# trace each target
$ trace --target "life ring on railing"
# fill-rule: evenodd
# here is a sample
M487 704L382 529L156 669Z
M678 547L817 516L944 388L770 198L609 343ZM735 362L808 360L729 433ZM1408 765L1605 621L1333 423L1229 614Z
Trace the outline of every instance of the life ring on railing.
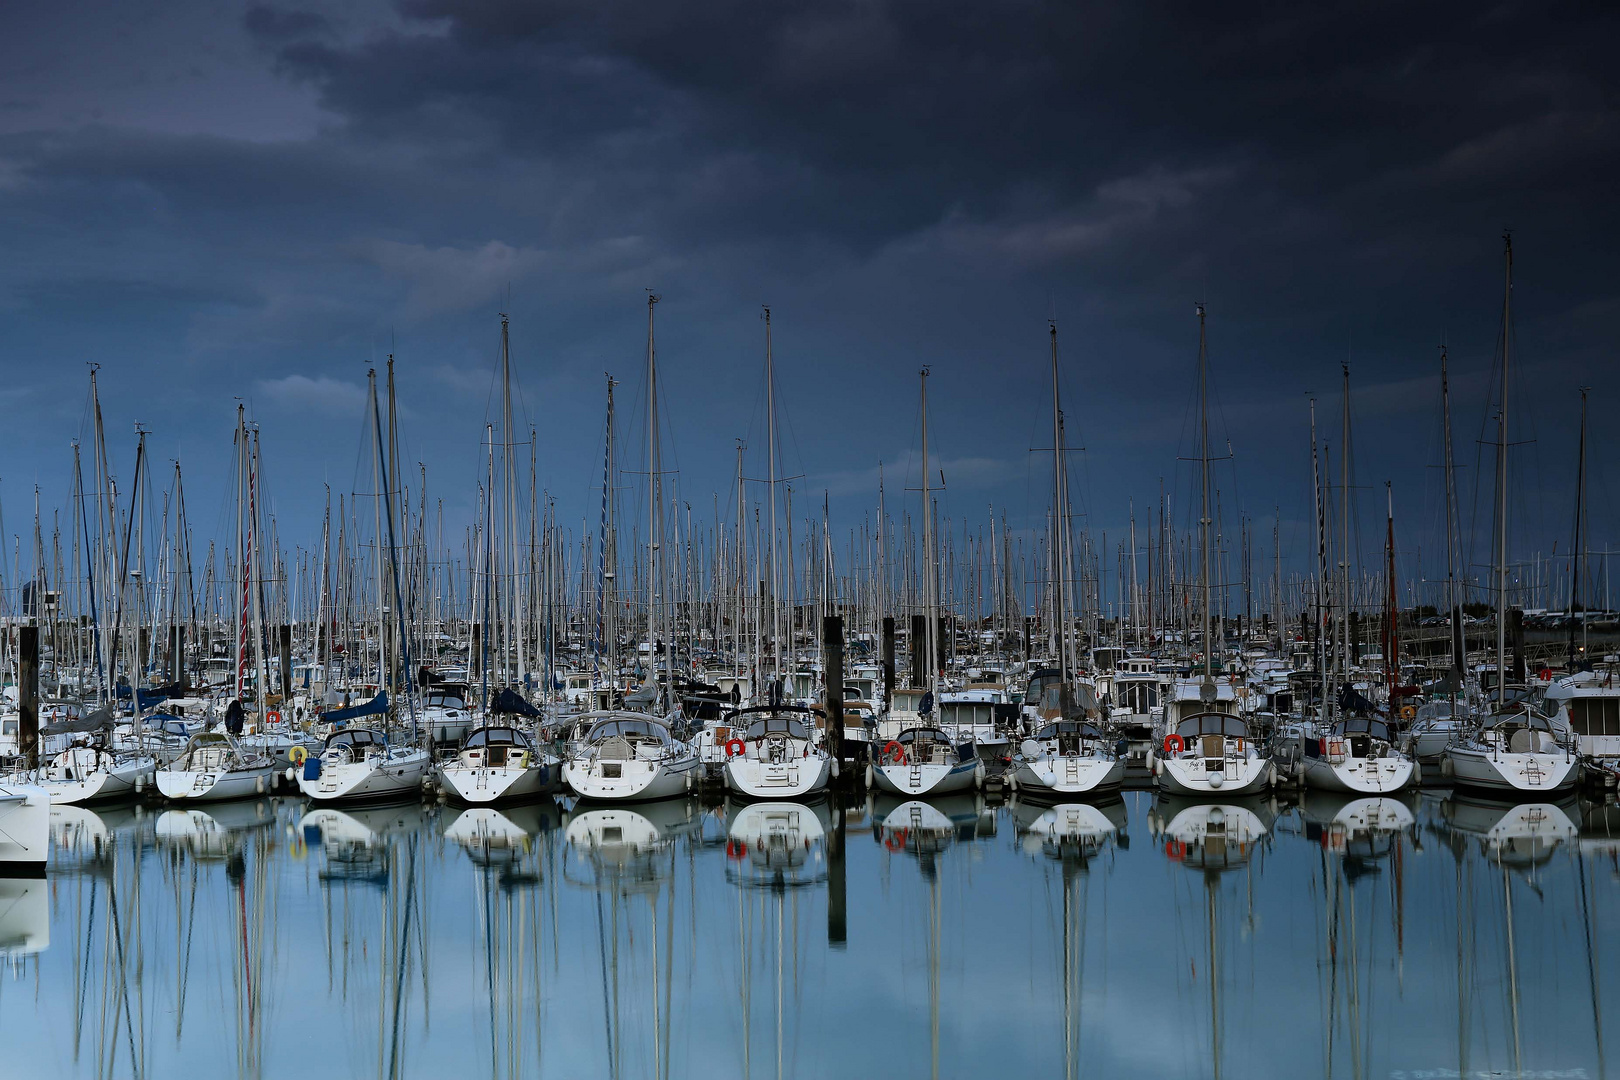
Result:
M308 757L308 751L302 746L293 746L289 753L289 759L294 766L301 766Z
M1183 841L1171 839L1166 841L1165 846L1165 853L1168 858L1174 861L1180 861L1184 860L1186 852L1186 845Z
M746 743L741 738L733 738L725 743L725 751L728 758L745 754L747 749Z
M908 761L904 746L897 741L891 740L884 746L883 755L886 759L892 759L892 763L904 765Z
M1185 744L1182 738L1178 734L1172 733L1167 735L1164 740L1164 750L1167 755L1180 753L1184 750Z
M266 714L266 723L277 724L281 723L282 718L279 710L269 710Z
M1417 712L1416 708L1411 705L1406 705L1401 708L1399 714L1402 720L1410 720L1415 719Z

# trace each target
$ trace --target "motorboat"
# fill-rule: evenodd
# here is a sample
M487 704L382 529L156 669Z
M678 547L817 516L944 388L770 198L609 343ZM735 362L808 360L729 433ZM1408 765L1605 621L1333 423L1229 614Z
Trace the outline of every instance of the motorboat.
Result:
M423 690L423 702L421 712L421 724L429 732L432 743L443 745L459 745L467 738L474 722L474 715L467 705L470 689L465 683L439 682Z
M202 731L192 736L185 748L173 762L155 772L155 781L161 796L172 801L200 802L232 800L266 794L271 788L274 766L272 758L244 747L233 735L221 730Z
M701 764L692 746L674 738L665 722L647 714L617 711L586 715L592 722L562 768L564 779L573 792L584 799L611 801L663 799L693 791L699 783Z
M951 794L983 787L986 766L978 756L972 742L960 743L952 740L943 729L930 725L919 725L902 730L882 746L868 766L868 787L905 798Z
M536 748L528 736L517 728L505 725L491 725L476 728L467 735L456 756L438 765L438 778L442 788L453 799L469 805L486 805L503 801L514 801L541 796L554 788L559 779L559 760Z
M728 790L740 796L755 799L790 800L811 797L825 790L833 771L833 764L815 729L810 708L782 705L745 709L728 715L724 722L731 734L724 745L725 757L723 773Z
M1008 773L1013 789L1031 797L1052 796L1083 796L1117 791L1123 782L1127 765L1126 758L1117 753L1107 737L1096 725L1084 720L1068 719L1044 723L1032 737L1023 741Z

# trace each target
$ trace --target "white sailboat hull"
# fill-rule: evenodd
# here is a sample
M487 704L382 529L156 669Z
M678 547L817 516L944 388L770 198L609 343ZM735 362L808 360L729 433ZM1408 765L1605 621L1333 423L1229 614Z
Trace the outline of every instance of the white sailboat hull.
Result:
M984 763L975 757L957 764L909 763L879 764L873 767L873 783L879 790L904 797L943 795L974 790L982 781Z
M300 773L299 784L301 792L315 803L333 803L347 801L402 799L419 793L430 762L427 751L412 750L405 752L392 752L385 757L368 759L362 762L328 765L323 762L318 776L310 780Z
M1018 760L1013 779L1016 789L1023 793L1038 796L1044 793L1055 795L1084 795L1116 791L1124 781L1127 764L1125 758L1112 758L1100 755L1057 755Z
M696 789L701 763L695 753L681 758L654 761L637 759L603 762L593 760L567 763L563 769L564 779L570 789L582 799L606 801L656 800L685 794ZM604 774L603 764L621 766L617 777Z
M1507 795L1534 794L1561 791L1572 787L1578 778L1578 759L1571 753L1516 753L1496 752L1463 746L1452 746L1446 753L1456 785Z
M201 802L233 800L261 795L269 791L273 772L273 765L267 761L261 766L245 769L219 771L215 770L158 770L155 774L155 781L160 794L167 800L181 802Z
M1379 794L1402 790L1412 783L1415 773L1414 763L1407 757L1361 758L1348 757L1336 764L1325 758L1305 758L1303 762L1304 779L1307 785L1319 790L1355 794Z
M47 791L53 805L83 805L131 797L152 781L157 770L156 758L139 757L89 772L84 775L69 779L40 778L36 783Z
M539 764L516 767L472 767L454 762L438 767L438 780L450 798L469 805L487 805L498 802L537 797L550 791L556 776L556 767Z
M47 791L35 784L0 784L0 874L30 874L43 873L48 857L50 833L50 799Z
M1195 756L1186 758L1161 758L1157 760L1159 790L1170 794L1201 798L1223 798L1257 793L1266 789L1270 782L1270 760L1259 756L1226 760L1224 769L1211 771L1206 767L1206 758Z
M824 791L830 778L830 758L819 750L807 756L778 763L762 761L747 755L738 755L727 759L723 770L728 790L750 799L773 800L792 800L808 797Z

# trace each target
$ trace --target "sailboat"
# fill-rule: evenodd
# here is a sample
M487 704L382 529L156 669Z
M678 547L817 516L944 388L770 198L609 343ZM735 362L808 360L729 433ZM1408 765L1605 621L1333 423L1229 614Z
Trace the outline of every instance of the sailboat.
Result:
M1218 636L1213 623L1211 508L1211 467L1208 407L1208 363L1204 304L1196 305L1199 326L1198 377L1201 499L1200 529L1202 556L1200 591L1204 672L1198 687L1198 704L1174 702L1166 709L1167 729L1161 742L1151 750L1150 763L1160 791L1170 795L1233 797L1258 792L1275 783L1275 769L1236 706L1235 696L1228 687L1224 700L1213 670Z
M702 765L695 750L687 743L675 738L664 720L646 714L612 711L581 716L591 723L563 766L563 777L569 788L582 799L610 801L655 800L689 793L698 786Z
M275 763L270 757L245 748L234 735L222 730L197 732L174 761L154 773L155 785L165 799L175 802L223 801L267 794L272 786Z
M867 787L904 797L937 796L972 790L984 786L985 766L971 741L963 743L926 719L939 690L937 573L930 475L926 387L929 369L920 370L922 440L924 580L924 640L911 642L910 648L924 651L928 688L918 722L902 727L867 764Z
M429 752L417 745L417 719L411 678L405 677L396 689L405 700L413 725L409 744L393 743L385 730L347 727L331 732L319 754L309 757L297 779L302 793L317 804L348 801L404 799L419 791L432 764ZM404 608L397 548L394 542L394 509L390 471L385 456L382 423L374 369L367 373L377 456L377 476L384 486L380 495L387 527L386 560L379 536L379 576L385 560L390 571L403 672L412 672L409 625L403 616ZM380 638L379 659L383 678L387 680L393 665ZM389 386L390 412L393 416L392 361L390 357Z
M724 779L729 791L746 798L781 800L812 797L825 790L831 775L831 758L817 735L812 710L805 706L762 705L729 713L723 722L729 728L731 737L725 743Z
M52 805L84 805L109 802L137 796L153 781L158 763L153 756L135 751L116 750L100 742L86 742L74 745L54 755L31 781L47 791Z
M438 777L441 786L454 800L471 805L481 805L539 797L553 789L560 778L559 760L535 746L527 734L512 725L493 724L475 728L465 739L456 755L438 766Z
M1496 609L1496 680L1489 709L1470 733L1447 748L1443 769L1461 787L1514 797L1566 790L1574 786L1579 776L1578 755L1566 729L1557 725L1534 695L1507 686L1508 661L1506 631L1508 612L1507 556L1508 518L1507 458L1509 431L1509 370L1512 342L1511 305L1512 271L1511 235L1503 237L1505 275L1497 436Z
M1114 792L1123 784L1128 758L1115 750L1115 741L1089 719L1075 714L1068 658L1068 618L1066 599L1068 591L1068 503L1062 415L1060 407L1056 323L1049 323L1053 395L1054 495L1054 520L1058 552L1052 560L1056 624L1062 637L1058 651L1057 688L1058 715L1035 730L1033 737L1023 740L1007 774L1012 788L1030 796L1081 796ZM1089 699L1092 691L1088 685L1079 690Z

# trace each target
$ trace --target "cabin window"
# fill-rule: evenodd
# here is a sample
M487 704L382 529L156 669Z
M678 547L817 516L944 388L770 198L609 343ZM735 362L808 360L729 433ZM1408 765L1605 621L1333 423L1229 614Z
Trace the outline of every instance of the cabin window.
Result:
M1579 697L1573 699L1570 706L1572 726L1577 734L1583 736L1599 736L1620 735L1620 698L1608 697Z

